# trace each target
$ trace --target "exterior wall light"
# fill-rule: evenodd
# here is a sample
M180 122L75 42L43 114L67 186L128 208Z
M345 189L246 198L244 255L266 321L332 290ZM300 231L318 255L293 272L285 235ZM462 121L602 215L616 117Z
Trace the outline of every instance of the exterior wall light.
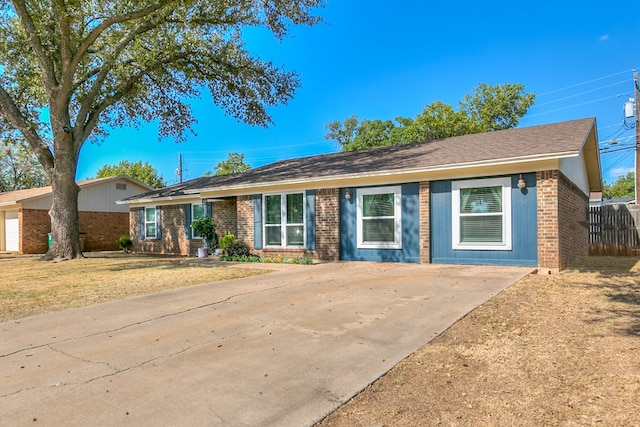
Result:
M345 198L346 200L350 200L352 196L351 190L349 189L347 189L345 193Z
M517 183L517 187L520 189L524 189L526 187L526 183L522 176L522 174L520 174L519 179Z

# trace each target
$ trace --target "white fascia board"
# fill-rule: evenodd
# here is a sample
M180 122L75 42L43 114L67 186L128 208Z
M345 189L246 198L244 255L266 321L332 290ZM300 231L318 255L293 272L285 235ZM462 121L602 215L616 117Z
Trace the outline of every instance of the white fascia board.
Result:
M157 198L142 198L129 201L120 200L116 201L117 204L124 205L128 204L132 206L141 206L154 204L157 205L168 205L186 203L190 201L200 201L200 199L191 195L184 196L176 196Z
M220 186L189 190L184 192L191 194L215 193L233 190L237 191L238 195L246 195L251 194L256 191L248 191L284 185L291 186L299 185L309 187L308 184L321 183L327 181L358 179L376 177L400 176L421 173L428 173L469 168L490 167L512 164L528 163L541 161L558 160L564 158L578 157L581 154L577 151L566 152L542 155L522 156L523 157L499 159L490 161L482 161L442 165L426 168L410 168L399 170L394 170L338 175L334 175L329 177L307 178L303 178L288 180L226 186Z

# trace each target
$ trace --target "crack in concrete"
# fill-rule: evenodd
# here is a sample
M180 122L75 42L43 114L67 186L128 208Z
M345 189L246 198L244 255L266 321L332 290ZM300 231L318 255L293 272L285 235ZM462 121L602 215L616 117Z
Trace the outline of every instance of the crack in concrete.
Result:
M23 352L48 347L52 345L60 344L76 340L78 340L116 332L155 321L167 318L181 315L187 313L204 309L210 307L228 302L235 298L270 291L288 287L287 285L280 285L274 287L231 295L228 297L221 300L208 303L171 313L168 313L116 328L82 336L72 337L39 345L31 346L13 351L5 354L0 354L0 359Z
M155 361L170 358L186 352L193 348L193 346L189 346L175 352L146 360L138 364L123 368L117 368L105 362L87 360L79 357L68 354L60 350L49 347L51 350L70 358L82 361L86 363L106 365L106 366L113 370L113 372L87 379L86 381L78 382L64 382L46 385L35 386L22 389L9 393L0 395L0 398L3 398L16 395L23 392L45 388L52 388L68 386L86 385L95 381L115 376L128 371L139 368Z

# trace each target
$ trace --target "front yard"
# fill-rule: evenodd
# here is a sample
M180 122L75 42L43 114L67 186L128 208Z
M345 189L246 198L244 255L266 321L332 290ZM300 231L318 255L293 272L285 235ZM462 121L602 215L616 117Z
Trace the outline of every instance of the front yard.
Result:
M7 254L0 255L0 321L12 320L37 314L99 303L176 288L261 274L268 270L233 266L213 266L209 261L183 257L137 256L126 255L122 253L97 252L84 254L89 258L57 263L38 261L39 256L19 256Z
M320 423L320 427L414 426L640 426L640 259L625 257L591 257L558 275L531 275L518 282L459 321L447 331L406 359Z

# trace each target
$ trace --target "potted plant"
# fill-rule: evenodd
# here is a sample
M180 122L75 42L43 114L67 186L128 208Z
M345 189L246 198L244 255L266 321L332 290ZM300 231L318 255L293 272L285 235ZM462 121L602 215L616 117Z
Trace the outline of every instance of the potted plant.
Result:
M208 249L215 249L218 242L218 238L215 229L216 226L211 217L200 217L193 221L191 224L192 229L202 238L203 243L203 247L198 249L198 257L203 257L208 255Z

